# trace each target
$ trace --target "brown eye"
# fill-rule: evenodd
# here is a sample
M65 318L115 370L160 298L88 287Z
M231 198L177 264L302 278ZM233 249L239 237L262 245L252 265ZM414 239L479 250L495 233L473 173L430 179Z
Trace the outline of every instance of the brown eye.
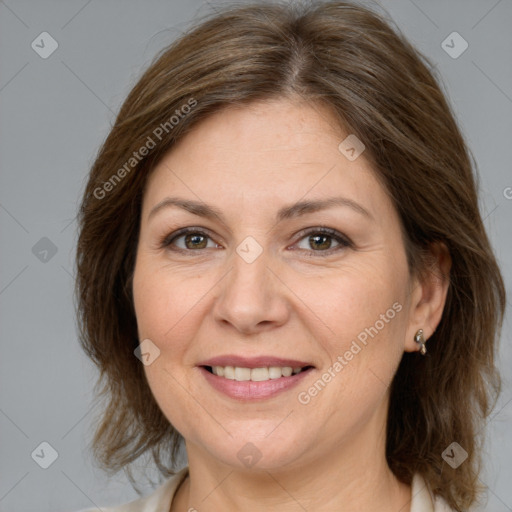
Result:
M187 228L173 233L167 236L162 240L161 245L162 248L168 248L172 250L185 251L193 251L210 248L218 247L218 245L213 242L208 234L200 230L191 228ZM213 245L207 246L210 241Z
M323 250L327 250L331 248L332 242L332 237L325 235L311 235L308 240L310 247Z
M207 243L207 237L203 235L199 234L188 234L184 236L184 241L186 248L191 249L202 249L206 247Z
M336 231L329 228L322 228L305 234L300 240L297 245L299 249L314 253L327 253L324 255L328 255L348 247L353 246L349 239ZM314 254L317 255L322 256L325 254ZM335 244L333 248L333 240ZM302 246L299 244L305 244Z

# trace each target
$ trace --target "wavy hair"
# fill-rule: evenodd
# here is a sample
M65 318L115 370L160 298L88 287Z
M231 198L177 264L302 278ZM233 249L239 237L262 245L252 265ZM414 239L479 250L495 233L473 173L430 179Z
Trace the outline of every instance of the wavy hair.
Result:
M505 309L505 288L479 212L476 166L441 87L433 65L405 39L389 18L353 2L319 1L306 3L285 2L232 5L202 19L156 57L127 96L91 168L80 207L77 258L76 304L81 346L99 369L96 397L105 401L91 445L96 459L111 474L123 469L133 483L130 465L142 455L150 453L162 476L173 475L182 438L163 414L152 395L139 360L133 355L138 343L132 292L132 281L139 228L142 196L147 178L161 157L200 121L230 105L242 106L258 100L298 97L328 106L341 125L365 142L365 154L393 202L401 220L410 272L427 275L430 244L441 241L448 248L452 261L447 299L441 322L428 343L429 355L404 354L391 386L386 449L387 463L398 479L410 485L414 472L422 475L435 495L441 495L455 510L463 510L476 501L481 490L478 485L485 418L490 414L500 389L500 378L495 365L495 353ZM468 459L455 470L445 463L441 454L455 440L468 452ZM149 136L156 144L141 156L141 147L148 146Z

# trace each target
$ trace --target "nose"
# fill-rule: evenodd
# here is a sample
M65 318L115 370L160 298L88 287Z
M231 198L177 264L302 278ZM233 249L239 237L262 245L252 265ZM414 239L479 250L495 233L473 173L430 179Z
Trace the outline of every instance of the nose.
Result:
M214 306L214 315L216 321L230 326L243 334L253 334L273 329L282 325L286 322L289 316L290 303L287 297L286 287L281 280L277 277L277 273L272 267L269 255L264 251L254 261L246 260L237 253L233 252L231 269L219 284L220 290Z

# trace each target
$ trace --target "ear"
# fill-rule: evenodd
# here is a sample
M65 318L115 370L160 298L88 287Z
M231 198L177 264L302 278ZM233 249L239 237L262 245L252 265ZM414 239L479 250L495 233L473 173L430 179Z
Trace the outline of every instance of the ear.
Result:
M414 340L414 336L419 329L423 330L425 340L429 339L435 331L441 320L445 304L450 281L449 276L452 262L449 251L444 243L440 242L430 244L426 268L420 277L415 278L412 284L409 323L406 333L405 351L410 352L419 351L420 347Z

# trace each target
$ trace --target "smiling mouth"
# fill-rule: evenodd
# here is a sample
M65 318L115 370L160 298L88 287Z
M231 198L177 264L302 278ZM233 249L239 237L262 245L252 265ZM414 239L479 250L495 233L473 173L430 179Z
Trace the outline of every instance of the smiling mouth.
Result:
M241 382L246 381L261 382L280 379L284 377L290 377L306 371L314 367L309 365L302 367L294 367L286 366L282 367L276 366L252 368L229 366L203 366L208 372L224 379L237 381Z

